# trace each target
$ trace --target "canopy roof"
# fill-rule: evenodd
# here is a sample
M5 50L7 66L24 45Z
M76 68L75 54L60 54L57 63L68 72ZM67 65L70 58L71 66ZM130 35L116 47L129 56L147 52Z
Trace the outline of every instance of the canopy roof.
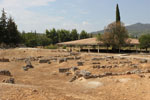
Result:
M86 38L88 39L84 39L72 41L66 42L58 43L58 45L68 45L72 46L79 45L104 45L102 41L97 41L97 39L95 38ZM128 40L127 38L127 43L131 45L138 45L139 44L139 40L137 39L133 39L129 38Z

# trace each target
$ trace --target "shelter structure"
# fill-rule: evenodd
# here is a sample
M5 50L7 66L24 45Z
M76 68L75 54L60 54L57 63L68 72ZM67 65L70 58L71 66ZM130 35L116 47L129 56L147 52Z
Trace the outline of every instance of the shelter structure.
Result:
M88 52L90 52L90 50L95 49L97 49L98 52L100 52L100 48L103 47L103 48L106 47L104 43L101 41L97 41L96 37L94 38L90 38L78 40L66 42L58 43L57 45L61 47L61 46L65 46L70 50L68 51L73 51L75 49L79 51L81 51L83 49L88 49ZM129 45L130 47L133 46L131 47L135 46L136 48L136 50L139 44L139 40L138 39L134 39L130 38L129 39L128 38L126 42L128 47Z

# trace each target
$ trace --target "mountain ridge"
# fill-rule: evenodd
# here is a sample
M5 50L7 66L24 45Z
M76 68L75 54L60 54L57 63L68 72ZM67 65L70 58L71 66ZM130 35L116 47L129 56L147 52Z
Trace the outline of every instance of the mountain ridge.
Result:
M138 22L138 23L126 26L126 28L128 31L130 35L130 36L137 37L138 37L143 34L148 34L149 33L150 35L150 24L146 23L146 24ZM100 34L104 33L104 30L100 30L102 31L90 32L93 34L95 34L102 33Z

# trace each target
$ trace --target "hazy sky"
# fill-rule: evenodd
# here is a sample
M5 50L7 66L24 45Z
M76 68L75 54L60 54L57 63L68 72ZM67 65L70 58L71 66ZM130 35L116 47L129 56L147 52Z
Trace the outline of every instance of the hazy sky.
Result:
M20 31L24 30L27 32L36 30L38 32L45 32L46 29L50 29L54 27L54 28L59 29L63 28L71 30L72 29L76 28L80 32L81 30L85 30L88 32L96 31L101 30L110 23L114 21L115 21L115 12L117 2L119 5L121 16L121 20L127 25L133 24L139 22L146 23L150 23L150 0L0 0L0 9L5 8L6 12L7 12L7 16L11 15L15 20L17 24Z

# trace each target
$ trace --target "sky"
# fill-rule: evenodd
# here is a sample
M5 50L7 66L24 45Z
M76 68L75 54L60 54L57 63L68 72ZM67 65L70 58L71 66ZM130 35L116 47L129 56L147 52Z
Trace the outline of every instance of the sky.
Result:
M150 23L150 0L0 0L0 11L4 8L7 14L7 16L12 16L18 26L19 31L23 31L28 32L35 31L39 33L44 33L47 28L49 30L53 28L60 29L66 29L68 30L77 29L80 33L82 29L83 30L90 32L102 30L109 24L114 21L115 21L116 5L118 2L120 8L121 20L125 25L129 25L134 24L139 22L144 23Z

